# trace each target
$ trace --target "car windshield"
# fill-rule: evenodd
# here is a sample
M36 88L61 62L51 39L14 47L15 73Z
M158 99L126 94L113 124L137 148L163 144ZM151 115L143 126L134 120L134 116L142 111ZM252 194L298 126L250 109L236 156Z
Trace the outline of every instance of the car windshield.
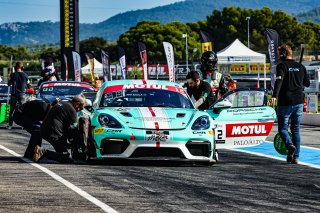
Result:
M100 103L100 107L160 107L181 108L194 108L190 100L187 95L179 92L165 90L155 89L126 89L124 90L119 90L108 92L102 95L101 101Z
M58 83L49 83L47 84L43 84L41 87L39 92L41 97L48 96L71 96L79 94L83 92L90 92L94 91L94 88L92 86L85 84L76 83L72 84Z

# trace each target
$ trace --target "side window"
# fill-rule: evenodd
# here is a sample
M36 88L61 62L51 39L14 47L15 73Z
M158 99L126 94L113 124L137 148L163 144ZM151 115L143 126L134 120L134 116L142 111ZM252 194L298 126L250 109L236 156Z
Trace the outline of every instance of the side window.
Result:
M233 108L240 107L251 107L264 106L265 104L265 95L264 91L238 91L236 92L231 94L225 98L231 102Z

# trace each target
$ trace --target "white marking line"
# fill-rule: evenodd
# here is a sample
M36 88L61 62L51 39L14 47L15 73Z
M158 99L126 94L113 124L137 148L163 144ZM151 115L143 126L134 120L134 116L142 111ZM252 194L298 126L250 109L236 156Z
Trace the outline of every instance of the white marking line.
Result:
M0 144L0 148L14 156L19 158L33 166L39 169L50 176L54 179L68 187L70 189L91 202L102 209L104 211L110 213L116 213L118 212L106 204L97 199L81 189L70 182L64 179L48 169L44 167L25 158L13 151L1 145Z
M254 155L264 157L273 159L282 161L286 161L287 160L279 157L277 157L273 156L260 153L243 150L235 149L227 149L233 151L241 152ZM303 165L313 168L320 169L320 166L315 165L308 163L302 162L300 161L298 165Z

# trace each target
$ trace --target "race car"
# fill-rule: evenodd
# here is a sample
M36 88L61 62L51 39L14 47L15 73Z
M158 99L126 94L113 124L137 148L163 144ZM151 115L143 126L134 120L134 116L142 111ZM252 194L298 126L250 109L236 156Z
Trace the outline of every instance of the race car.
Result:
M271 107L267 106L267 98L264 89L257 89L243 88L241 89L236 89L228 92L212 105L207 112L214 120L215 124L214 133L214 138L216 146L216 149L233 148L245 147L258 145L265 141L271 130L276 117L276 111Z
M90 84L85 82L67 81L48 81L41 84L39 90L38 97L50 103L53 101L57 98L61 99L62 100L68 100L72 98L72 97L81 93L85 95L87 99L92 100L94 99L96 93L95 92L95 88Z
M189 97L179 84L165 81L123 80L105 82L100 89L93 104L90 132L87 143L88 150L87 155L87 160L100 159L163 159L170 160L189 161L201 164L213 164L215 161L215 149L213 137L213 132L214 122L207 112L195 109Z
M5 103L7 103L10 98L10 87L6 84L0 83L0 104Z

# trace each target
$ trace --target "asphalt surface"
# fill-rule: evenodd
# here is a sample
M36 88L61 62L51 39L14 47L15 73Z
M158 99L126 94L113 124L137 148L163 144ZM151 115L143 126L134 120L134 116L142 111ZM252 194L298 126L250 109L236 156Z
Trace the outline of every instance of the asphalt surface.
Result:
M38 164L32 163L19 156L23 154L29 139L29 134L19 128L8 130L0 125L0 212L101 212L105 211L132 212L269 212L320 212L320 170L302 165L289 165L282 161L229 150L220 151L220 161L213 166L195 166L187 164L173 164L169 162L103 162L97 165L89 165L83 162L67 165L50 163ZM309 146L320 148L320 127L313 127L303 126L302 131L302 144ZM276 130L275 126L268 140L272 140Z

